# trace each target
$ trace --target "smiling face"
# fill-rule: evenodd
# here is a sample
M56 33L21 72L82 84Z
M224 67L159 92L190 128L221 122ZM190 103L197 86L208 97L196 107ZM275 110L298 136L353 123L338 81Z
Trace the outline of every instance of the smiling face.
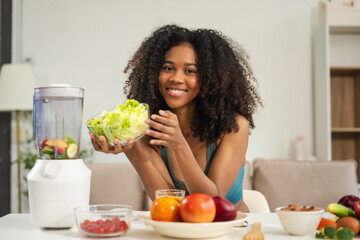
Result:
M188 43L183 43L183 44L173 47L167 52L163 66L159 76L159 90L167 104L171 109L175 109L190 106L194 106L194 100L199 92L199 87L196 60L196 54L192 46Z

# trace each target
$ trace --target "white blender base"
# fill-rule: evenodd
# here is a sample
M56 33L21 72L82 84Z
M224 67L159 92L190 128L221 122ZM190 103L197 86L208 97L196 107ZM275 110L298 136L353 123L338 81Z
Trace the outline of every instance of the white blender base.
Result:
M75 224L74 209L76 207L89 204L91 176L91 171L87 168L82 159L78 159L48 160L38 159L32 169L27 176L29 197L29 204L31 219L32 223L43 228L70 228Z

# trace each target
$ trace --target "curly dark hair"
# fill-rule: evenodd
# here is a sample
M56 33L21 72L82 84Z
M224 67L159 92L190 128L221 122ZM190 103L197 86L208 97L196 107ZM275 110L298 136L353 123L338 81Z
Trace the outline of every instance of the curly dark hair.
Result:
M169 109L159 90L158 81L160 72L164 63L166 53L173 47L185 43L192 45L196 54L198 75L200 90L196 100L194 117L191 127L193 137L199 137L200 141L213 142L224 134L239 129L236 119L237 114L244 116L248 121L251 129L255 127L253 115L257 107L262 105L261 99L255 88L256 79L248 62L248 56L241 47L218 31L209 29L201 29L191 30L174 25L166 25L153 32L151 36L144 40L125 69L124 73L129 73L129 77L125 84L124 91L128 98L149 104L151 113L157 113L160 109L165 110Z

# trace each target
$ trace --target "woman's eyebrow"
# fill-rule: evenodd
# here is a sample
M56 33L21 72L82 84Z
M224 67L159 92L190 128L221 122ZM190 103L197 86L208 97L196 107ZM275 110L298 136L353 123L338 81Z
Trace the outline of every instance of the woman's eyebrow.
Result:
M185 66L197 66L197 64L193 63L184 63ZM175 63L173 61L165 60L164 63L173 64Z

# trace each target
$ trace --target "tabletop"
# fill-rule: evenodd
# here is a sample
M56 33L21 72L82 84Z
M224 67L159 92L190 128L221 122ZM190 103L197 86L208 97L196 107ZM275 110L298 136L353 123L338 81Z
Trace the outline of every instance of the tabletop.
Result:
M75 226L69 229L61 230L54 230L42 229L33 225L30 219L30 214L8 214L0 219L0 238L8 240L18 240L22 239L33 240L72 240L87 239L87 237L79 232ZM290 236L282 227L276 213L249 213L247 221L248 223L248 227L234 227L229 233L217 238L212 238L217 240L232 239L243 239L243 235L250 231L250 227L253 222L261 222L262 226L261 230L264 234L266 240L292 240L290 239L302 240L315 239L314 235L304 236L301 237L297 236ZM106 238L104 239L117 239L121 238L122 240L139 239L175 239L162 236L154 231L152 227L145 224L140 219L135 219L132 223L130 230L122 237ZM90 238L93 239L101 239L99 238Z

